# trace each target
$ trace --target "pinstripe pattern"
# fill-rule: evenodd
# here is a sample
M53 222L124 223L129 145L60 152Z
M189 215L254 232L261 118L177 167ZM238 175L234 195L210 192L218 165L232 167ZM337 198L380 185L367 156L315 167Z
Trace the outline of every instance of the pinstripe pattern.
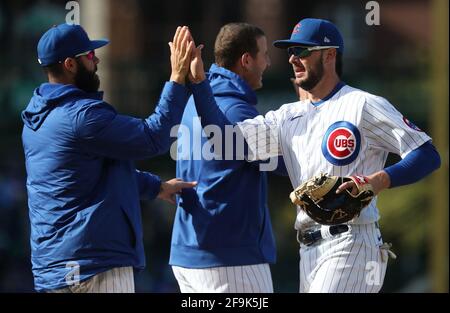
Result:
M366 105L370 110L364 118L365 122L373 126L368 128L373 130L376 135L376 138L368 137L374 139L375 143L385 144L383 148L390 146L395 148L391 152L402 155L401 151L397 150L398 141L402 141L406 145L405 149L409 150L413 147L421 144L417 137L408 132L404 133L400 130L407 127L402 119L402 115L397 111L393 110L392 105L383 98L377 97L379 99L367 98ZM378 124L391 124L392 127L397 124L404 125L403 128L393 127L391 129L383 127L384 128L379 127ZM386 114L387 110L390 114Z
M79 285L75 285L65 288L49 291L55 293L135 293L133 267L118 267L96 275L89 279L80 283Z
M269 264L258 264L256 265L235 266L195 269L185 268L176 266L172 266L173 272L182 293L196 293L200 292L207 293L273 293L273 286Z
M308 100L285 104L277 110L268 112L265 116L260 116L238 123L239 127L252 151L266 151L266 146L272 143L267 153L258 157L269 157L282 153L293 189L308 179L322 172L340 176L346 176L355 174L368 175L383 169L389 152L397 154L403 157L411 151L431 139L427 134L410 128L403 120L403 116L385 99L349 86L344 86L331 98L317 106L313 106ZM352 163L341 166L334 165L327 160L322 153L321 144L327 129L336 121L346 121L356 126L361 134L361 139L359 155ZM380 218L375 199L352 223L357 224L368 224L376 221ZM303 224L310 223L311 219L302 211L298 210L296 229L300 229ZM275 141L277 149L273 149Z
M372 224L352 225L350 231L336 236L330 239L323 240L309 247L301 245L300 250L300 284L299 289L301 293L374 293L379 292L383 283L388 261L383 262L381 258L379 246L383 243L378 239L381 235L373 222ZM367 268L367 264L376 264L378 268L377 276L372 275L371 268ZM370 280L373 276L377 280Z
M266 158L282 153L293 189L320 172L338 176L361 175L369 175L383 169L389 152L397 154L403 158L410 152L431 139L427 134L409 127L405 122L401 113L385 99L349 86L344 86L331 98L317 106L312 105L309 100L285 104L277 110L237 124L246 139L251 151L270 151L256 157ZM299 275L300 279L299 288L300 292L379 292L386 272L387 261L382 263L378 239L380 235L374 223L380 219L376 196L359 216L349 223L353 228L349 233L339 235L310 247L301 246L300 253ZM339 121L344 121L352 124L358 129L361 136L359 154L351 163L340 166L332 164L324 155L321 145L329 126ZM315 223L298 207L295 225L295 229L303 229ZM378 269L377 276L378 280L376 284L369 282L371 267ZM272 148L275 141L277 149Z

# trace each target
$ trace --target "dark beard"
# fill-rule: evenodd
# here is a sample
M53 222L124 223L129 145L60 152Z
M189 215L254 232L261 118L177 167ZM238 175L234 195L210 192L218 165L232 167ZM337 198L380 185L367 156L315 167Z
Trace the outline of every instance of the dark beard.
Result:
M317 66L314 67L314 69L311 69L308 74L308 78L300 83L299 86L303 89L307 91L309 91L313 89L317 84L322 79L324 70L322 60L322 58L320 58L317 63Z
M82 62L77 59L76 61L78 65L78 70L75 76L75 85L80 89L88 93L97 92L99 88L100 84L100 80L96 74L97 66L93 72L88 71L86 67L82 64Z

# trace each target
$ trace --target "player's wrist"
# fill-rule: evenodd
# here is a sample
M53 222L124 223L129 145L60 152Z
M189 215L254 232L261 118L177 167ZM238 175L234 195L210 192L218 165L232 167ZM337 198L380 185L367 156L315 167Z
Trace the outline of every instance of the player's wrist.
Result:
M177 83L181 85L184 85L186 80L186 77L178 73L172 73L170 77L170 81L176 82Z
M188 76L190 83L194 84L198 84L202 82L206 79L206 75L203 73L195 76L191 75Z
M381 178L382 180L382 184L384 188L382 189L386 189L390 188L391 184L390 176L389 175L386 171L382 170L380 173Z
M377 172L369 176L368 175L369 183L372 185L375 195L379 194L382 191L390 187L390 177L386 171L382 170L382 171Z

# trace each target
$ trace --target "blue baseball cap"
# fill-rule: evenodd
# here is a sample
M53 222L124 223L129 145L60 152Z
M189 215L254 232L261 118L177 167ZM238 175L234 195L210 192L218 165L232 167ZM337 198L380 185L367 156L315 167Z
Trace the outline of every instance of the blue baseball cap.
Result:
M68 57L73 57L81 53L87 52L102 47L109 43L109 40L105 39L97 40L90 40L85 30L79 25L59 24L61 25L56 25L49 29L40 39L37 46L38 61L41 66L47 66L62 61Z
M295 46L299 45L306 46L338 46L337 51L343 54L344 48L344 44L343 39L339 31L335 25L329 21L323 19L305 18L295 25L289 40L278 40L273 42L274 47L285 49L291 46Z

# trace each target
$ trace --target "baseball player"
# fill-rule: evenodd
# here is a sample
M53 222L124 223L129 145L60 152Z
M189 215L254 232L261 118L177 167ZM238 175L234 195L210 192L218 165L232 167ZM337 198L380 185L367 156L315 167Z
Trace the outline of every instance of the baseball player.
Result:
M306 18L300 21L294 28L289 40L279 40L274 42L275 47L287 50L289 62L292 66L296 84L308 93L306 99L281 106L278 110L241 122L237 124L253 154L260 159L280 155L284 158L293 188L321 172L338 176L361 175L372 185L375 195L385 189L413 183L425 177L440 166L440 157L431 142L431 138L400 113L393 105L383 98L350 86L341 80L344 42L339 30L331 22L321 19ZM309 241L300 241L300 292L354 292L365 293L378 292L383 284L390 247L383 242L378 222L380 217L375 197L368 207L364 208L360 216L344 224L329 226L317 224L298 208L295 227L299 233L298 239L306 238L302 234L314 232ZM192 87L196 100L197 113L202 117L203 125L214 124L221 127L228 121L214 103L208 83L202 80L204 76L199 51L195 49L194 57L195 67L191 67L191 73L198 83ZM388 153L395 153L403 159L394 165L384 168ZM351 181L340 186L338 192L357 189L355 183Z
M197 188L184 190L179 198L172 236L170 259L173 271L182 292L273 292L272 281L269 264L274 263L276 259L275 243L267 203L267 173L259 171L259 163L243 160L229 160L225 157L213 161L204 155L195 160L196 147L193 143L197 138L201 138L201 145L209 150L211 146L206 136L201 136L202 130L195 108L195 99L191 97L184 112L180 129L188 129L190 136L179 133L178 149L186 157L178 156L177 163L177 177L198 182ZM261 88L263 73L270 64L270 60L267 54L267 41L263 31L258 27L245 23L231 23L223 26L217 35L214 51L216 63L211 66L208 75L217 104L232 124L259 115L257 108L257 98L254 90ZM277 172L287 176L283 161L279 159Z
M99 60L94 51L107 44L109 40L90 40L84 29L79 25L60 24L51 28L40 39L37 48L38 60L48 77L48 81L36 88L30 102L21 115L24 123L22 138L26 164L28 201L31 230L31 259L36 291L50 292L134 292L134 269L143 269L145 265L140 200L159 198L174 203L175 195L183 189L195 186L194 182L184 182L178 179L162 182L158 176L135 169L133 160L152 157L169 149L169 130L181 120L182 113L189 95L184 84L190 62L192 49L186 27L177 29L174 39L170 44L172 72L171 81L167 82L155 112L146 119L135 118L118 114L112 106L102 100L103 93L98 91L100 80L96 73Z

